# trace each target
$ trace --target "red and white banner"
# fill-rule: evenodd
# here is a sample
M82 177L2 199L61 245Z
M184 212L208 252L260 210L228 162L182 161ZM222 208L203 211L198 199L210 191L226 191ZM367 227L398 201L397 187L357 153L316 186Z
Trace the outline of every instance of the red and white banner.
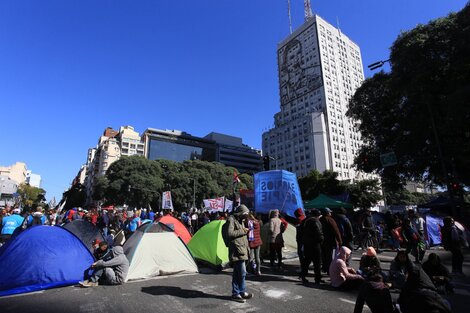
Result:
M205 208L209 210L210 210L210 212L224 211L225 205L225 197L219 197L221 198L211 199L207 199L203 200Z
M164 191L162 195L162 209L168 209L173 211L174 210L173 207L171 195L171 191Z

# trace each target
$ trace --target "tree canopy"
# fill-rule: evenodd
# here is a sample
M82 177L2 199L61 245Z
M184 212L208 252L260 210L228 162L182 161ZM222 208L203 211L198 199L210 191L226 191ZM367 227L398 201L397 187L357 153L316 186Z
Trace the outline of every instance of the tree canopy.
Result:
M430 22L400 34L391 48L390 62L392 70L388 73L381 72L366 80L351 99L348 116L358 121L357 125L365 143L358 153L355 163L360 170L380 173L385 183L396 187L408 180L423 180L442 185L456 182L470 186L470 85L470 3L462 11ZM398 161L397 165L384 168L380 162L380 155L394 151Z
M186 161L181 163L165 160L149 160L139 156L124 157L112 164L109 168L105 176L98 179L94 189L93 198L97 200L102 200L107 204L121 205L125 204L136 207L146 207L150 204L154 208L160 207L162 191L171 191L174 208L180 209L192 207L194 193L196 206L200 206L203 199L225 196L231 198L233 194L233 174L235 169L216 162L194 161ZM242 174L238 176L241 180L236 189L253 189L253 177L247 174Z

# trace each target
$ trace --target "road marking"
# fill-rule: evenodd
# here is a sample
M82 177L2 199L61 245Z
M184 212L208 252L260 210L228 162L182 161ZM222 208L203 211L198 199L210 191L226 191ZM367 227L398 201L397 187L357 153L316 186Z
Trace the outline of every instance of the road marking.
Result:
M288 292L284 290L270 289L267 290L262 292L266 295L264 296L266 296L270 298L280 298L288 294Z
M349 299L339 298L339 300L350 304L355 304L355 301L347 300Z

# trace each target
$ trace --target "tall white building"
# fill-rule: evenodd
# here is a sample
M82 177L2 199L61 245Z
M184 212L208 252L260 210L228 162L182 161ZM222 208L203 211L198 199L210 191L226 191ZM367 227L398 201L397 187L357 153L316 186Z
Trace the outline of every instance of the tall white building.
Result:
M352 165L361 142L360 134L346 114L349 100L364 79L362 60L359 46L352 41L337 28L327 22L316 14L298 29L279 44L277 49L280 101L280 111L274 115L274 128L262 134L263 153L271 158L270 169L285 169L295 173L299 176L304 176L314 169L321 171L329 169L338 172L340 180L362 179L362 174L355 171Z

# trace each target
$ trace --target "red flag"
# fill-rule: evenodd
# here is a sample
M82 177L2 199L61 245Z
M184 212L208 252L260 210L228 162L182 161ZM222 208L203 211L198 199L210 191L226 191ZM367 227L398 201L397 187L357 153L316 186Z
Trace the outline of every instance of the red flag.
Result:
M233 184L240 183L240 180L236 171L234 171L233 178Z

